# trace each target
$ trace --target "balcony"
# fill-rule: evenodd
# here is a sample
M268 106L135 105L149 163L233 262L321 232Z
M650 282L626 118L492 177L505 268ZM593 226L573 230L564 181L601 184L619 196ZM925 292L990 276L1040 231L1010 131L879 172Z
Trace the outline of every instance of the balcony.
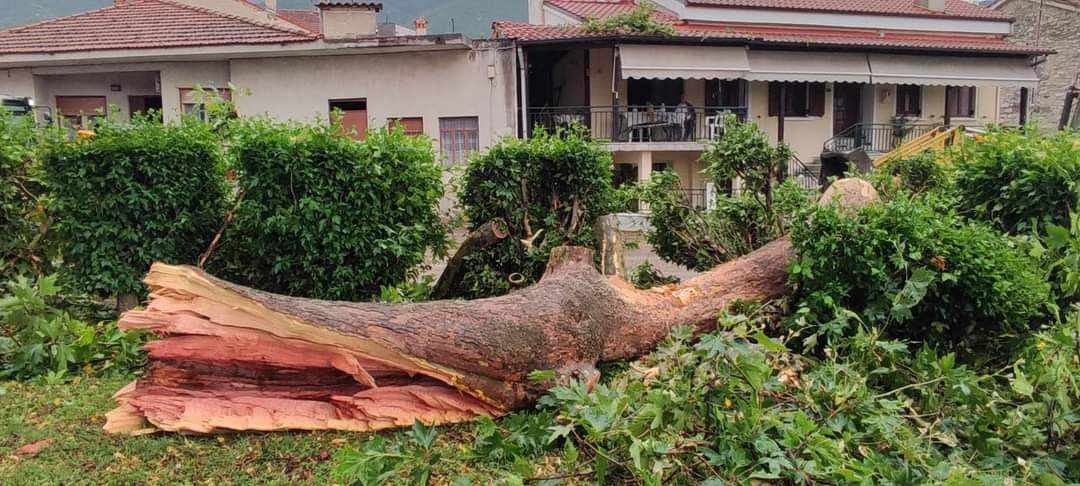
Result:
M591 106L587 107L537 107L527 109L527 121L530 135L538 126L550 131L576 124L586 127L594 139L614 143L636 143L681 142L701 143L719 138L723 134L725 116L733 114L741 120L745 120L747 111L746 107L679 107L627 106L607 107Z
M870 154L886 153L907 142L927 133L942 125L936 124L913 124L909 125L891 124L860 124L855 125L826 141L823 148L825 152L850 152L857 149L861 149Z

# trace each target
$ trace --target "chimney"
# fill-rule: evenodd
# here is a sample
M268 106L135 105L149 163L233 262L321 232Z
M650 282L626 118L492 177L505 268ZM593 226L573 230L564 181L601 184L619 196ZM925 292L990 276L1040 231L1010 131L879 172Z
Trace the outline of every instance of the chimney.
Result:
M414 28L416 35L423 36L428 34L428 20L423 17L419 17L414 20Z
M545 25L545 18L543 6L545 0L528 0L528 18L529 24L538 25Z
M317 0L316 5L320 12L323 36L328 40L341 40L376 36L378 32L377 14L382 10L382 4L375 2L366 2L350 0Z
M265 5L266 9L272 12L277 12L277 0L265 0Z
M945 0L915 0L915 5L936 12L945 12Z

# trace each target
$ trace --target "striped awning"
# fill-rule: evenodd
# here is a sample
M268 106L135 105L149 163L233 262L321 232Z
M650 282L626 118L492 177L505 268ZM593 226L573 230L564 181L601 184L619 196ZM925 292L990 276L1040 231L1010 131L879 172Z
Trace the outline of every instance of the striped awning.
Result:
M749 52L750 72L746 79L757 81L824 82L838 82L871 83L870 67L865 54L855 53L824 53L800 51L771 51L753 50Z
M925 56L909 55L869 54L873 82L877 84L903 84L957 86L990 86L1033 87L1039 82L1039 78L1027 57L1011 57L1005 58L981 57Z
M745 78L749 71L749 67L746 47L688 46L662 45L619 45L622 75L623 79L734 79Z

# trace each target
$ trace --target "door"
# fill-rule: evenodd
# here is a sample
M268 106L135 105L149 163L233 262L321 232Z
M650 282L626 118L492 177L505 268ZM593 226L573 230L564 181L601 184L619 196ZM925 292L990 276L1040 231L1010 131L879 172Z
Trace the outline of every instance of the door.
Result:
M854 83L836 83L834 86L834 97L833 136L838 135L859 123L861 115L861 85Z
M76 130L88 129L92 128L95 122L103 118L107 112L107 99L103 96L56 96L57 111L60 117L60 122L63 127Z
M336 113L340 114L340 123L343 134L350 136L357 140L364 140L368 127L368 117L366 100L360 99L352 100L333 100L329 102L329 106L332 117Z

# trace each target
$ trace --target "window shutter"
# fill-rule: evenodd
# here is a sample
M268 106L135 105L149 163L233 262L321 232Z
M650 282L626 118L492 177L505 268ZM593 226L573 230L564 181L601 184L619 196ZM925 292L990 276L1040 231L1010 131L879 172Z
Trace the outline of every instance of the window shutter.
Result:
M825 115L825 87L824 83L811 83L809 89L809 116L813 116L820 117Z
M779 116L781 99L780 101L780 92L781 94L780 84L776 82L770 82L768 86L769 95L768 96L768 116Z

